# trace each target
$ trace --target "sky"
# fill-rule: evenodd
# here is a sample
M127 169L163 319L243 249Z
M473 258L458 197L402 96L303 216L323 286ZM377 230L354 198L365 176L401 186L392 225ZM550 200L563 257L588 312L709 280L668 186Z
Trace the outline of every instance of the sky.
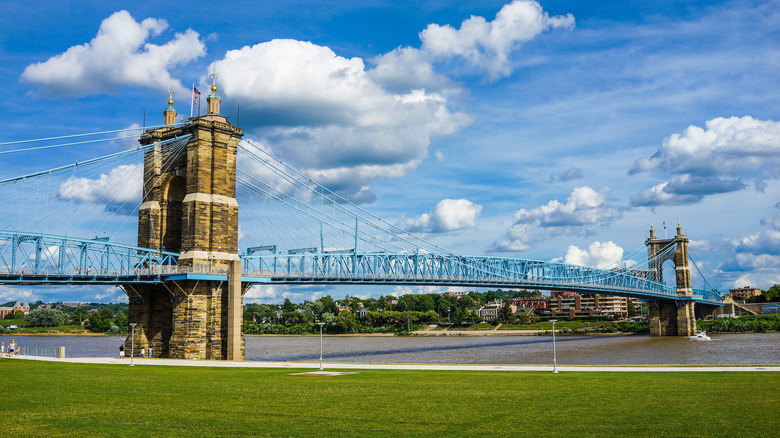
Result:
M160 123L171 88L178 113L188 115L190 86L207 91L216 72L223 114L239 122L247 137L359 206L457 253L551 260L598 267L610 265L643 245L651 225L672 235L679 220L702 269L712 272L721 289L749 286L765 289L780 281L780 112L780 1L635 1L613 2L544 1L316 1L190 2L185 6L160 8L160 2L10 1L0 17L0 72L5 110L1 142L117 129ZM95 157L124 147L120 145L0 155L0 179ZM247 302L303 301L326 294L367 296L442 291L438 288L376 287L343 288L270 286L251 288ZM33 288L0 286L0 300L123 301L125 295L116 287Z

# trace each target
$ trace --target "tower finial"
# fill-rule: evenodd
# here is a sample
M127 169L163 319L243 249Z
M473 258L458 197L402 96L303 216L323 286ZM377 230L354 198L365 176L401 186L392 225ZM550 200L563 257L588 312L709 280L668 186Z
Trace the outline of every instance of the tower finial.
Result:
M216 94L217 88L216 83L217 75L214 73L210 76L213 80L213 84L211 88L212 92L207 98L207 107L208 115L219 115L220 111L220 106L221 98Z
M164 125L175 125L177 113L175 109L173 109L173 101L172 96L175 90L169 89L169 98L168 103L169 107L164 110Z

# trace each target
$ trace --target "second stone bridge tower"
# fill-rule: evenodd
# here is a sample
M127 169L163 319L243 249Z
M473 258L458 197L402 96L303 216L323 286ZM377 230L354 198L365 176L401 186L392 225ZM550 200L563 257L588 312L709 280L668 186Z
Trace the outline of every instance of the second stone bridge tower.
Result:
M177 274L163 282L151 285L123 285L129 299L129 323L135 323L135 353L141 348L153 348L153 356L186 359L243 360L244 352L241 329L242 295L245 290L241 285L240 264L238 256L238 205L235 197L237 144L242 135L241 129L231 124L220 113L220 102L215 83L207 100L208 112L205 116L190 118L188 123L177 126L172 96L164 113L165 127L148 130L139 141L144 145L191 135L184 149L176 151L164 150L158 146L147 149L144 159L143 202L139 210L137 246L179 253ZM227 273L229 281L223 281Z
M688 238L683 234L681 226L678 222L676 237L669 239L660 239L656 236L655 231L651 226L650 235L646 242L648 253L648 258L651 262L649 274L651 280L663 283L663 263L668 260L673 260L675 271L675 280L677 295L681 300L658 300L649 302L650 317L649 322L650 336L689 336L696 333L696 320L694 310L693 292L691 283L688 254Z

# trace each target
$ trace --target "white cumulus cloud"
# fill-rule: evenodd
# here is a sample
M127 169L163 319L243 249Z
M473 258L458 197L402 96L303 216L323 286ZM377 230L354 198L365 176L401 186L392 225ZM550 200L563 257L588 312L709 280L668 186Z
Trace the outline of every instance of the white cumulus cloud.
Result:
M71 177L61 183L58 189L58 197L67 200L76 200L84 202L91 202L122 203L129 202L140 203L142 186L142 164L121 165L113 169L107 174L102 174L96 179L81 177Z
M636 160L629 174L653 171L674 176L672 180L635 195L631 204L650 206L663 204L674 205L694 203L709 195L745 189L745 181L752 181L757 190L764 190L769 179L775 179L780 171L780 123L769 120L759 120L749 116L744 117L716 118L705 122L705 127L690 126L681 133L672 135L666 138L653 156Z
M581 232L590 232L590 227L599 224L607 224L618 218L620 214L617 209L608 205L605 200L608 189L597 192L588 186L582 186L574 189L565 201L551 200L545 205L531 209L521 209L515 212L513 223L502 238L490 247L490 251L520 251L532 248L534 243L553 236Z
M572 28L575 21L572 15L550 17L536 1L518 0L503 6L492 21L479 16L472 16L462 22L459 30L449 25L429 24L420 34L421 48L401 47L372 59L376 67L370 71L371 76L388 89L399 90L420 87L437 90L444 89L455 90L455 86L452 80L436 71L436 64L440 62L451 63L462 62L466 69L486 75L490 81L509 76L512 72L512 53L543 32L552 28Z
M624 249L611 241L604 242L594 241L585 250L573 245L569 246L562 260L564 263L599 268L605 268L614 266L622 260Z
M294 40L274 40L227 52L224 58L213 63L210 68L219 76L220 93L228 99L242 103L242 126L262 139L271 151L285 160L292 162L311 177L353 199L362 190L361 199L373 199L365 190L376 178L398 178L417 167L427 155L432 139L454 133L471 120L466 114L451 111L445 96L419 89L400 94L388 92L368 76L362 58L342 58L327 47Z
M463 57L474 69L483 70L491 80L510 75L512 70L509 55L522 44L529 41L550 28L572 28L575 21L572 15L550 17L536 1L518 0L502 7L493 21L487 21L484 17L473 16L463 22L458 30L449 25L429 24L427 28L420 33L422 44L421 50L431 54L435 57Z
M514 217L515 223L522 223L535 224L542 227L556 227L595 224L601 221L609 221L615 218L617 213L613 209L606 207L605 200L607 189L598 192L587 186L574 188L566 201L551 200L545 205L530 210L522 209L515 213Z
M401 225L406 229L413 232L448 232L461 230L476 227L476 222L482 210L482 206L473 203L465 199L444 199L438 203L431 212L422 214L420 217L407 219Z
M730 282L730 287L737 288L749 286L766 289L775 284L780 284L780 232L780 218L774 217L768 217L761 221L762 228L757 231L735 238L725 240L725 244L729 249L730 258L720 265L715 272Z
M169 72L172 67L185 64L206 54L205 46L199 39L198 33L190 29L176 34L173 39L162 45L147 42L149 38L159 35L169 27L165 20L148 18L139 23L125 10L114 13L103 21L97 34L90 42L69 48L66 52L52 57L48 60L27 66L21 76L22 81L39 86L42 94L50 96L71 95L81 96L109 92L128 85L148 87L158 89L167 89L172 86L177 90L185 89L178 80L173 78Z

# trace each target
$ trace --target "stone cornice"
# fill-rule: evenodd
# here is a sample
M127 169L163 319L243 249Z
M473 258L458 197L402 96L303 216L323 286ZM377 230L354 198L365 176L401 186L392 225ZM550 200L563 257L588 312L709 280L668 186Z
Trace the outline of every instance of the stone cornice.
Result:
M238 207L238 204L235 198L233 198L221 195L202 193L190 193L185 196L182 202L185 203L192 202L215 203L228 204L226 205Z

